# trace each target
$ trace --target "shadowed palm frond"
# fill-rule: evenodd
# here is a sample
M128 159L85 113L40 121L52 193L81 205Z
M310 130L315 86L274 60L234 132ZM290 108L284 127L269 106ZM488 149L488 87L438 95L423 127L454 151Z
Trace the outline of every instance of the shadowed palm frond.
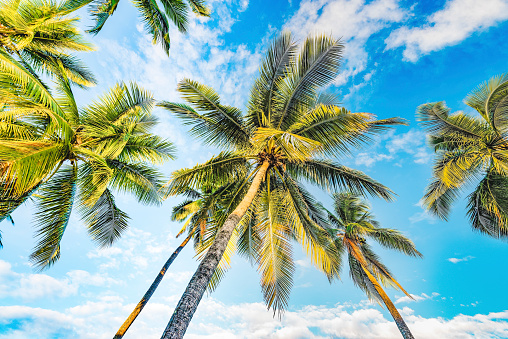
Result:
M75 192L76 192L77 166L64 166L53 176L52 180L43 185L39 188L36 203L37 210L35 215L36 235L38 242L33 252L30 256L30 260L35 267L42 269L47 268L56 262L60 256L60 243L68 223L73 204Z

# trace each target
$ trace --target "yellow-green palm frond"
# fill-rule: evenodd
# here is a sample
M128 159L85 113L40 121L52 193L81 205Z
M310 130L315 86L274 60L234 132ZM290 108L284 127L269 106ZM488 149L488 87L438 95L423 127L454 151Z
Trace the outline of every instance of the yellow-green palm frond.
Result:
M454 151L439 153L434 165L433 171L433 175L449 187L456 188L461 186L465 183L470 182L479 177L480 174L488 169L490 165L491 159L486 149L476 149L471 147L469 148L461 148Z
M220 104L220 97L212 88L188 79L184 79L178 83L178 91L182 94L182 98L190 104L193 108L186 105L163 102L158 105L167 109L183 120L184 124L192 126L190 131L193 135L202 139L207 143L233 149L248 145L250 136L246 128L242 119L241 111L237 108ZM202 112L201 114L197 113L195 109Z
M53 171L65 158L69 150L69 144L45 141L24 141L0 140L0 159L2 159L2 164L0 168L1 181L12 185L12 190L15 195L20 195L29 190L49 176Z
M490 125L493 130L499 133L503 133L507 132L508 124L508 74L501 74L490 79L479 86L469 94L465 100L465 103L479 112L482 116Z
M479 184L474 191L469 197L468 202L468 209L467 213L474 230L492 237L505 240L508 239L508 196L506 193L506 188L508 183L508 179L506 176L493 173L489 173Z
M287 222L286 218L288 212L283 201L284 199L283 192L277 189L272 191L268 190L269 184L264 191L260 192L260 198L259 203L256 209L257 221L258 222L256 226L260 241L258 260L258 270L261 275L261 285L264 298L267 307L272 309L276 313L281 316L288 304L290 292L293 282L294 265L292 255L292 248L290 243L291 235L291 230Z
M249 153L258 153L262 152L267 148L274 147L280 150L285 158L290 161L299 162L305 161L321 150L321 143L306 137L300 135L279 130L271 128L260 127L254 131L252 138L253 148L248 150Z
M244 156L229 152L223 152L203 164L199 164L194 167L189 169L185 168L173 172L170 181L163 186L162 190L167 195L175 195L180 194L185 191L188 187L193 188L198 188L200 183L208 181L216 183L218 185L223 185L245 177L249 168L249 166Z

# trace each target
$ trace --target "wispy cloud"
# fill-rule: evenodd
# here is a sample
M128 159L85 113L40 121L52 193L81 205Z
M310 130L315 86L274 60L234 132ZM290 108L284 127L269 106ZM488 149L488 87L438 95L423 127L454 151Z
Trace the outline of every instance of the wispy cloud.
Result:
M439 293L435 292L434 292L430 295L426 295L428 294L423 293L420 295L410 294L412 298L405 296L398 298L395 302L395 304L405 303L416 302L420 302L420 301L432 299L440 295Z
M452 263L455 264L460 263L458 262L463 262L471 260L475 258L476 257L470 256L464 256L466 257L458 258L448 258L447 260Z

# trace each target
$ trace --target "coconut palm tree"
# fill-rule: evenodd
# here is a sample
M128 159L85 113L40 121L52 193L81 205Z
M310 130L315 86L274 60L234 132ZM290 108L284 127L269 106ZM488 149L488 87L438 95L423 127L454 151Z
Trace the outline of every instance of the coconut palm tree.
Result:
M187 33L189 22L189 11L193 11L196 15L207 17L210 15L210 11L206 6L206 0L160 0L165 10L161 10L156 0L132 0L139 11L141 19L145 26L145 31L153 37L153 44L160 44L168 55L170 47L169 24L170 19L180 32ZM91 13L95 20L95 26L88 30L89 33L97 34L103 27L107 20L114 12L119 4L119 0L68 0L69 2L79 4L79 6L83 6L87 4L91 4Z
M450 109L442 102L424 104L417 108L417 118L429 133L429 140L437 155L434 165L433 174L434 180L427 188L423 201L428 210L446 221L453 203L461 194L465 186L476 183L476 187L468 198L468 216L474 230L495 238L508 239L508 170L508 74L503 74L492 78L470 93L465 100L466 104L477 111L478 115L474 116L459 112L450 115Z
M298 183L304 180L323 188L347 188L357 193L367 193L389 200L392 196L390 190L361 172L346 167L322 157L342 155L369 139L369 135L385 130L388 126L402 123L400 119L375 120L373 115L365 113L353 113L337 105L327 96L319 96L319 89L331 83L338 73L343 47L340 41L326 36L309 37L305 40L299 53L289 33L283 33L270 47L260 69L260 74L252 89L246 116L237 108L222 104L218 95L213 89L188 79L181 80L177 88L189 105L166 102L159 104L193 127L190 133L217 147L221 147L225 150L207 161L192 168L175 171L166 187L167 195L179 194L188 187L197 187L202 181L210 181L220 185L234 182L247 189L244 195L240 189L234 198L238 199L216 236L179 302L163 335L164 338L182 338L185 331L233 234L240 231L236 228L244 217L255 214L262 253L259 264L262 288L267 306L280 311L287 305L289 291L292 283L293 265L291 258L290 235L294 235L317 265L331 277L337 276L333 262L336 256L326 250L327 233L309 217Z
M70 1L58 4L50 0L7 0L0 3L0 46L2 50L10 54L21 63L34 75L49 75L58 74L62 68L68 79L79 86L90 86L95 84L95 77L80 60L69 54L73 52L92 51L94 47L84 40L77 26L78 18L70 18L69 14L79 8L74 2Z
M157 123L157 119L150 113L154 100L149 92L144 91L135 84L118 84L94 103L81 109L77 107L70 83L63 70L59 78L55 96L35 77L7 53L0 50L0 55L10 62L0 63L0 94L5 104L0 114L0 180L3 184L0 202L0 218L5 217L36 192L35 202L36 206L35 221L38 243L30 257L33 264L40 269L51 266L60 257L60 242L69 221L69 217L77 199L79 211L92 239L100 246L107 246L117 239L128 226L128 215L117 207L112 190L133 194L141 203L156 204L160 201L158 192L163 176L151 165L161 163L172 158L174 149L171 143L150 133L150 129Z
M173 221L185 221L184 226L176 236L177 238L188 230L188 235L184 240L170 256L147 291L115 335L113 339L118 339L122 338L148 302L162 280L167 270L192 237L194 237L196 247L199 246L206 231L207 226L217 223L218 220L224 220L221 203L227 195L227 191L233 185L227 185L218 188L209 182L202 185L201 191L190 188L187 189L183 194L187 199L173 208L171 219ZM211 280L213 287L217 284L222 272L221 267L227 268L229 262L227 257L222 260L223 264L219 266L215 273L216 278Z
M329 219L331 226L328 231L334 240L339 255L344 256L347 252L350 276L356 286L363 290L369 299L384 303L397 325L404 339L414 338L402 317L384 290L381 285L390 285L403 291L408 297L412 298L395 279L386 266L381 263L378 257L367 242L367 237L379 243L383 247L396 250L411 256L422 257L421 253L416 250L413 242L396 230L381 228L370 212L369 206L357 195L347 192L333 194L335 215L329 212Z

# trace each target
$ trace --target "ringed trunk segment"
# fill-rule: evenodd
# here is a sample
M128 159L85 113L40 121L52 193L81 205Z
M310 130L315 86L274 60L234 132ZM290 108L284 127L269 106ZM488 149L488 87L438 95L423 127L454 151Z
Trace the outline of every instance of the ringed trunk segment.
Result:
M137 305L115 335L113 339L119 339L123 337L127 331L149 300L155 291L162 280L166 272L169 267L173 262L181 251L186 245L192 237L194 231L192 231L176 250L172 254L166 262L160 271L158 275L148 290L140 301Z
M254 199L264 179L270 165L269 161L264 161L261 165L252 182L246 194L240 203L228 217L219 231L213 243L190 281L175 310L167 326L162 335L161 339L182 339L201 299L218 264L221 259L234 230L244 215Z
M404 339L414 339L414 338L407 325L398 311L391 300L385 292L377 280L363 264L360 265L381 297L383 301L393 318L396 324Z

